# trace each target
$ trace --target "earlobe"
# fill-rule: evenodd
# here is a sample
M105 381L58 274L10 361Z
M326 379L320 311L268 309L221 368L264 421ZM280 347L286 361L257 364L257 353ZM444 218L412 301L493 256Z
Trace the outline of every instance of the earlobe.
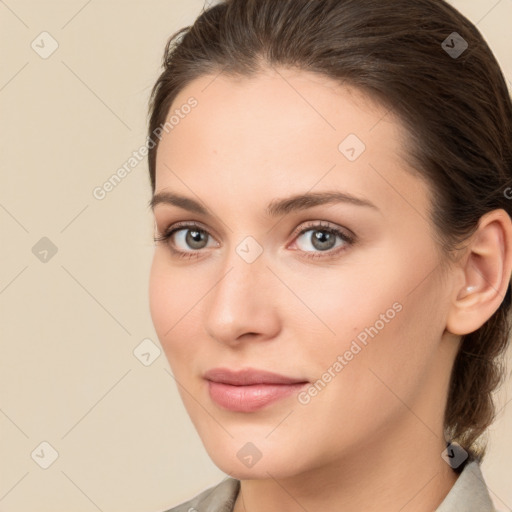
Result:
M463 279L459 281L454 291L455 298L452 302L448 316L446 329L453 334L463 335L476 331L496 312L504 298L509 285L512 269L512 223L508 214L503 209L492 211L481 217L477 230L470 239L465 249L466 255L460 261Z

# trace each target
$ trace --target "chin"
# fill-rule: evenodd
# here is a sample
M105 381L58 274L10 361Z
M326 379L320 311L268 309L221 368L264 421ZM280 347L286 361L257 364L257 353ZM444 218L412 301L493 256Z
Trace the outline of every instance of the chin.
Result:
M239 480L276 478L278 479L290 477L305 470L300 464L306 462L298 460L296 447L291 446L275 445L264 439L252 442L237 438L220 442L216 438L203 443L208 454L215 465L223 472Z

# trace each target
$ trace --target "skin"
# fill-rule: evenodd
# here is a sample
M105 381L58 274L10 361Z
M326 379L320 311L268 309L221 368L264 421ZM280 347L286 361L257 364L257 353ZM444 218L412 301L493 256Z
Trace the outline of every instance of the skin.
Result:
M186 230L155 246L149 290L151 316L185 406L212 460L222 471L242 481L234 511L340 511L433 511L442 501L458 477L440 455L445 448L443 421L450 373L461 335L477 328L496 311L504 295L512 264L510 219L502 209L489 213L458 259L450 265L436 241L429 217L430 190L404 160L405 133L398 119L357 90L305 71L266 69L254 77L234 79L223 75L204 76L190 83L173 101L172 111L194 96L199 105L161 139L157 155L155 192L171 191L199 201L209 210L207 216L165 203L154 206L156 235L178 222L197 221L209 234L197 258L180 259L170 250L195 251L185 240ZM366 327L372 326L397 302L402 309L305 405L293 395L252 413L228 411L211 400L202 373L215 367L263 369L315 383ZM347 203L325 204L273 218L265 213L266 204L295 194L340 190L374 203L375 208ZM355 234L353 245L338 238L335 247L324 252L310 241L319 221ZM352 163L337 148L348 134L357 134L367 149ZM253 263L247 263L235 250L248 235L254 238L264 251ZM263 455L250 469L236 455L250 441ZM297 228L314 230L294 235Z

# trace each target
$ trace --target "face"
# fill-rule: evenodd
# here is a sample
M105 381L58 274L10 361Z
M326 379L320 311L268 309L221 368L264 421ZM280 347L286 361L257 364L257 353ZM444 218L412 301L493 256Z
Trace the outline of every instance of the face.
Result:
M449 370L442 344L448 293L441 275L441 256L428 215L430 191L404 161L404 133L398 120L362 93L313 73L280 69L279 73L270 70L249 79L205 76L189 84L174 101L170 111L188 112L162 136L157 155L155 200L154 210L156 235L173 234L156 244L150 279L150 309L154 326L169 362L185 406L211 458L223 471L238 478L286 477L343 460L378 437L404 425L419 425L403 402L428 415L425 393L432 393L432 382L445 382ZM409 429L401 434L416 437L419 432ZM195 108L181 108L194 97ZM261 375L260 370L281 376Z

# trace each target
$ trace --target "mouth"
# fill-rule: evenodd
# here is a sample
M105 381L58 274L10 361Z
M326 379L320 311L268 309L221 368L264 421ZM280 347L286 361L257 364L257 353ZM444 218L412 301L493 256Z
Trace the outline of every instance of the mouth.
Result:
M236 412L252 412L258 410L298 392L309 383L307 380L289 377L267 371L248 368L236 371L224 368L216 368L206 372L203 377L207 382L210 397L216 404L225 409Z

